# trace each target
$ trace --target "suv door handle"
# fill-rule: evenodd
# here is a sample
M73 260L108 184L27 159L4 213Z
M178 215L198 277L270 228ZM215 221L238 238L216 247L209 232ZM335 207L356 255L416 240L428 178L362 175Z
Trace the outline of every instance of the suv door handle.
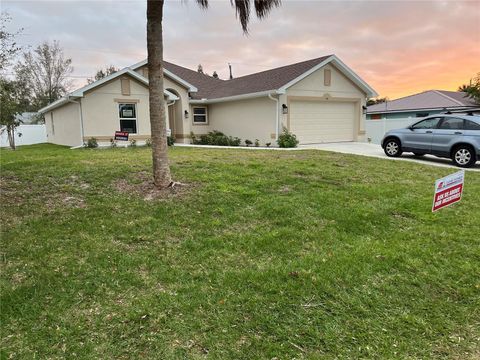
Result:
M453 133L459 135L463 133L461 131L457 131Z
M433 132L429 130L426 131L427 134L431 134Z

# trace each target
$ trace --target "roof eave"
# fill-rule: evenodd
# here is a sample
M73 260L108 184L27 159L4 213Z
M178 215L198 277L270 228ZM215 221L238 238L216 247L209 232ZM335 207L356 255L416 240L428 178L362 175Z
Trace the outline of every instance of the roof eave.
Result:
M476 108L479 106L475 106L471 105L473 106L454 106L444 107L416 108L408 109L392 110L388 109L378 110L369 111L367 106L367 110L366 114L398 113L407 112L426 111L445 110L443 109L450 110L468 110L472 108Z
M192 104L209 104L225 102L255 98L267 96L271 94L275 94L279 95L285 93L278 90L268 90L259 92L243 94L225 97L220 98L206 99L191 99L190 102Z

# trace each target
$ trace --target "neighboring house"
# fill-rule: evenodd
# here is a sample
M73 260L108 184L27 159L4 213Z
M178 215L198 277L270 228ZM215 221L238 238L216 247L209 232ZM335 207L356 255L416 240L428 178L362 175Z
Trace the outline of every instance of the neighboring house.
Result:
M367 111L367 120L392 119L419 118L448 111L455 112L477 111L480 110L480 105L475 103L465 92L461 92L437 90L430 90L424 92L404 97L383 103L368 106Z
M214 130L222 131L227 135L252 140L258 139L262 145L269 142L274 144L284 126L297 135L301 143L314 143L344 141L363 141L365 133L364 125L366 98L378 96L371 87L334 55L330 55L229 80L223 80L164 61L165 97L168 107L168 127L177 142L190 143L191 133L198 135ZM148 106L148 74L147 61L145 60L75 91L64 98L40 110L45 116L49 141L54 143L75 146L80 145L89 138L94 137L101 142L108 142L118 130L130 131L132 138L142 141L150 137Z

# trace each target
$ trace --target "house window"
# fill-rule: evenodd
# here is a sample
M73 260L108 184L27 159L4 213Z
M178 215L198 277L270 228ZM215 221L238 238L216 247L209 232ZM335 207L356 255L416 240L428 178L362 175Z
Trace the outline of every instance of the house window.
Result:
M193 123L196 124L206 124L208 123L207 112L207 108L205 107L194 107L193 110Z
M136 104L129 103L127 104L119 104L120 131L129 132L127 133L137 134L137 125L136 108Z
M425 112L421 113L416 113L416 117L419 118L425 117L429 116L429 113Z

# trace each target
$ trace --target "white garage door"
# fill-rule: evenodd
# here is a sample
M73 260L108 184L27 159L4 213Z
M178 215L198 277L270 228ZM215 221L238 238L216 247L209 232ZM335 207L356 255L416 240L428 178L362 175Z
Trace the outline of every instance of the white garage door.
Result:
M350 141L354 141L355 105L353 102L327 102L305 101L293 101L290 105L290 127L292 132L296 134L301 144L328 142Z

